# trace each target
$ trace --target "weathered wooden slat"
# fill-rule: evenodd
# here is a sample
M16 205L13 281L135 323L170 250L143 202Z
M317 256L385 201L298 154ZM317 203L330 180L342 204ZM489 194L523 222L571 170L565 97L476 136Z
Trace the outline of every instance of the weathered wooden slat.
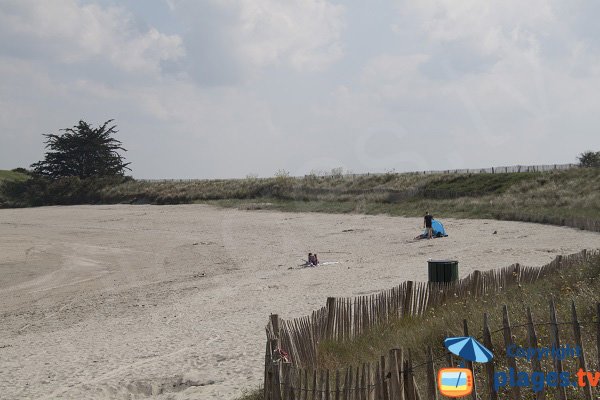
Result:
M560 337L558 324L557 319L556 311L553 296L550 301L550 319L551 323L550 325L552 345L555 349L560 347ZM553 358L554 362L555 370L559 375L563 372L563 365L562 361L558 356ZM560 400L567 400L566 391L565 387L559 386L556 391Z
M325 400L331 400L330 380L330 371L327 369L325 373Z
M497 392L494 387L495 365L494 366L495 360L491 359L493 360L485 364L486 373L487 377L487 385L488 395L490 400L497 400L498 396ZM493 347L490 326L489 328L488 314L484 312L483 325L483 336L484 346L488 349L493 353Z
M476 379L473 379L473 390L471 396L472 400L477 400L477 386L475 380ZM465 318L463 321L463 330L464 336L469 336L468 322ZM466 368L470 369L472 373L473 377L475 376L473 365L474 364L470 361L466 361L465 364Z
M427 399L432 400L438 400L437 390L436 375L432 350L430 346L427 349Z
M600 303L597 303L597 321L596 325L597 331L596 329L597 359L597 365L600 370Z
M579 349L579 353L578 357L579 365L580 370L586 371L588 370L587 365L583 343L581 333L581 327L577 317L576 306L573 300L571 309L572 313L572 319L573 331L575 339L575 343ZM586 400L593 400L591 388L589 384L583 387L584 396Z
M503 305L503 317L502 321L503 325L503 332L504 342L505 348L509 348L509 346L513 345L512 333L508 311L507 305ZM521 400L520 387L516 385L512 385L510 392L510 398L516 400ZM508 357L507 360L510 369L514 370L514 375L517 376L518 374L518 370L515 358L513 357Z
M527 322L528 340L528 344L530 348L538 348L538 339L533 318L530 307L527 307L527 316L528 324ZM532 357L531 361L533 372L542 372L542 369L540 361L538 357ZM543 386L542 389L536 392L535 396L537 400L545 400L545 392Z
M381 376L382 392L382 396L383 400L389 400L388 379L387 380L386 362L385 357L383 354L380 358L380 372Z

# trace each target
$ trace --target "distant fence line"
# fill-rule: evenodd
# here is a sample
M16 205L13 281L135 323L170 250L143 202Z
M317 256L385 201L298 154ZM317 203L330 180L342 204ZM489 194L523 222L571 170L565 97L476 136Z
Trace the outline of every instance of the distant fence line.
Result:
M307 175L303 177L289 177L295 179L302 179L313 176L320 178L330 178L334 177L347 179L351 179L359 177L378 176L388 174L421 174L425 175L430 174L454 174L507 173L536 172L546 172L558 170L567 170L575 168L579 168L578 164L567 164L528 165L519 165L494 167L474 169L460 169L434 170L403 172L373 173L362 173L356 174L352 173L338 174L329 174ZM135 181L151 183L186 183L208 181L219 181L234 180L255 179L259 180L272 179L272 177L251 177L249 178L213 179L137 179Z
M475 271L464 278L452 283L436 283L407 281L394 288L373 295L350 298L327 298L327 305L308 316L285 321L272 314L266 329L267 337L264 378L264 396L268 400L307 399L407 399L437 399L435 384L435 370L429 349L426 383L420 387L427 387L427 397L422 397L419 393L410 354L403 360L403 353L393 348L386 359L384 355L376 365L364 364L353 373L351 369L335 372L335 382L328 371L318 371L318 344L324 340L343 342L358 337L374 327L395 318L421 315L428 309L442 305L451 298L477 298L486 294L499 292L511 286L532 282L600 255L600 250L583 251L565 256L558 256L551 262L541 267L526 267L516 264L504 268L485 271ZM600 328L598 329L598 364L600 369ZM397 397L390 397L389 393L395 391ZM508 329L510 338L510 327L503 326L504 332ZM558 333L553 331L552 335L558 340ZM488 375L487 386L491 382ZM555 317L552 323L558 324ZM534 365L533 370L540 370ZM453 365L450 357L448 363Z
M483 314L482 331L478 338L495 355L490 362L477 366L468 361L465 367L471 370L474 386L470 399L484 399L497 400L501 398L519 399L527 397L542 400L549 397L563 400L574 399L594 400L600 388L592 387L590 381L586 387L560 387L550 388L542 386L532 393L532 387L507 386L495 387L495 373L511 367L516 377L521 372L531 373L549 371L568 372L573 378L579 368L586 372L591 364L600 367L600 304L596 305L597 315L595 321L579 321L575 302L571 303L571 321L558 321L553 298L549 303L549 317L546 321L535 322L531 309L527 307L527 323L520 325L511 324L511 318L507 307L503 306L502 326L494 330L490 325L487 313ZM430 346L425 351L425 362L415 365L411 351L394 348L374 362L368 362L338 370L299 367L281 358L277 339L267 342L265 361L264 400L438 400L437 375L440 369L446 367L453 368L457 366L454 356L448 352L436 357ZM543 337L549 337L546 347L559 348L568 335L581 350L577 356L563 360L558 358L541 360L535 357L517 365L515 358L506 357L502 349L494 350L494 336L505 348L516 343L525 343L532 348L542 347L544 343ZM467 320L463 320L463 336L477 336L469 330ZM587 343L596 342L596 346L584 346L584 338L588 338ZM277 316L272 316L272 325L277 325ZM586 326L590 327L585 333L581 328Z

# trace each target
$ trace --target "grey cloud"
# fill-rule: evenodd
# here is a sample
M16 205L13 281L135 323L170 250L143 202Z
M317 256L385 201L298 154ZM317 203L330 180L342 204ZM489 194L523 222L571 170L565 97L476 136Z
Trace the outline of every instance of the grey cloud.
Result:
M433 79L450 80L459 79L465 75L482 73L488 71L498 61L499 57L491 54L484 54L479 50L474 48L470 42L466 40L456 40L433 46L429 49L432 55L429 59L420 66L420 70L426 76Z

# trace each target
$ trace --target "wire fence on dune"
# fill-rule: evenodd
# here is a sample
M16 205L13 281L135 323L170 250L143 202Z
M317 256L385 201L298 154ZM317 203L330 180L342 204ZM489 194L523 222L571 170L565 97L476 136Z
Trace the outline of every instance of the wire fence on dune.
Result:
M427 349L427 362L414 366L411 353L398 349L392 349L376 363L365 363L358 367L335 371L319 370L317 347L323 341L347 342L392 319L422 315L431 308L445 304L449 298L476 298L501 291L511 286L532 283L543 277L580 264L600 255L599 251L583 251L579 253L559 257L542 267L524 267L518 264L500 269L474 272L461 280L451 283L427 283L405 282L394 288L374 295L351 298L328 298L326 306L308 316L285 321L272 314L266 329L267 337L264 378L264 397L270 400L307 399L422 399L437 399L436 370L431 349ZM502 333L506 345L515 342L515 329L526 328L526 340L537 348L536 327L545 327L554 347L560 347L560 329L566 325L572 328L575 342L582 348L581 323L577 320L575 304L572 310L572 322L557 322L554 302L550 302L550 322L534 323L529 310L527 325L511 326L508 311L504 308L503 327L495 331L491 329L484 314L483 343L491 347L493 335ZM500 359L485 365L485 374L478 379L480 388L475 390L475 396L485 393L486 398L497 399L497 391L492 390L494 368L506 364L515 371L516 367L510 358ZM587 322L597 333L598 349L586 349L572 366L586 369L586 357L597 360L600 369L600 305L597 320ZM580 387L577 392L584 397L569 396L573 399L580 398L591 399L591 388ZM446 353L443 362L437 361L437 366L455 366L453 358ZM541 366L531 360L531 371L539 371ZM563 389L556 390L556 398L563 398ZM464 335L468 336L468 325L464 320ZM421 396L419 386L426 389L426 397ZM563 364L553 366L562 370ZM473 370L473 365L466 365Z
M400 172L374 173L333 173L325 172L302 176L289 177L295 179L303 179L311 176L315 176L321 178L336 178L353 179L359 177L375 176L389 174L417 174L421 175L436 174L473 174L488 173L492 174L509 173L542 172L570 170L568 169L579 168L578 164L568 163L570 164L523 165L503 166L469 169L426 170L422 171ZM174 179L170 178L162 179L149 179L137 179L137 181L150 183L155 182L169 183L184 182L207 181L215 179ZM273 179L268 177L259 177L253 176L250 179ZM247 179L249 178L233 178L230 180L241 179Z

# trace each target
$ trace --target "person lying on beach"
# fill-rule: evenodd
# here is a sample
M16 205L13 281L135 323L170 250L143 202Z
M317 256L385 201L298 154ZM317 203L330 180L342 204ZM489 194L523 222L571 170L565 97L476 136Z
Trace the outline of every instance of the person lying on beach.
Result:
M307 260L306 266L317 266L319 262L318 261L317 254L315 254L309 253L308 256L308 262Z

